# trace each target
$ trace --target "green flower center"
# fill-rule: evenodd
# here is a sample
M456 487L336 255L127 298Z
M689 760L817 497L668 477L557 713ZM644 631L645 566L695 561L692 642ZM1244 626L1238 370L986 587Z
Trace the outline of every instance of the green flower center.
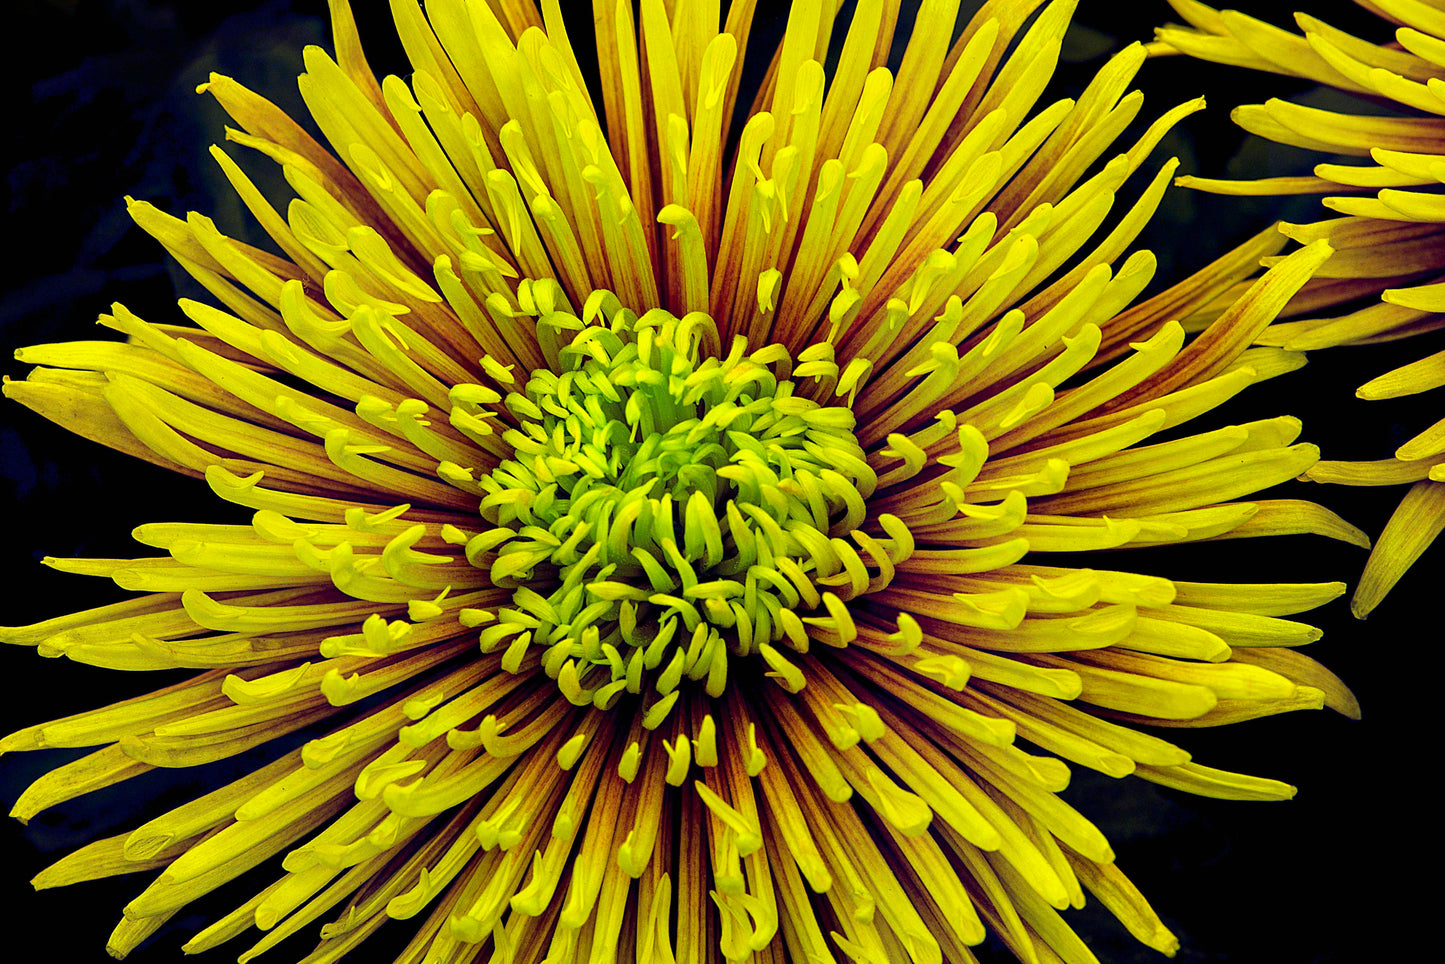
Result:
M811 610L841 608L840 600L866 590L869 575L845 537L865 521L865 500L877 481L853 432L853 411L802 396L788 354L777 344L751 352L741 336L721 358L714 322L699 312L680 319L661 309L639 316L617 306L607 324L585 324L570 315L544 317L538 329L557 334L554 370L535 370L523 390L505 399L520 424L502 435L515 454L482 479L481 515L494 526L495 551L480 557L496 585L513 589L513 602L481 636L484 650L507 646L504 665L517 672L533 653L571 703L609 708L626 693L650 693L646 721L656 726L670 709L684 680L700 681L710 696L722 695L731 658L760 654L776 674L799 673L775 647L807 651Z

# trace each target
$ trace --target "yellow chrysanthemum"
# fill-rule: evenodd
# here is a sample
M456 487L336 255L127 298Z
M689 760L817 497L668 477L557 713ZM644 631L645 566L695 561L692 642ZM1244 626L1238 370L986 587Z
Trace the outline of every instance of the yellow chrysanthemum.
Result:
M373 78L344 0L333 3L337 58L309 48L300 89L333 154L265 100L225 76L204 85L240 125L228 138L280 165L295 194L281 214L219 147L214 157L284 258L227 237L204 215L175 219L139 201L129 211L224 307L181 301L188 324L150 324L118 304L101 320L128 340L42 345L18 352L37 368L5 394L84 436L196 477L253 514L249 525L155 522L134 533L157 558L49 560L59 570L109 577L135 598L0 633L0 639L105 668L200 671L155 693L15 732L0 749L96 748L37 780L15 806L20 817L159 767L190 767L273 746L274 762L63 859L35 880L46 887L136 871L160 871L127 907L109 949L122 956L188 903L283 852L282 875L185 945L195 952L262 929L243 961L323 919L311 964L339 959L392 918L421 920L399 962L966 962L988 928L1023 961L1094 960L1060 915L1092 894L1142 942L1170 953L1178 944L1119 868L1100 831L1058 797L1074 765L1212 796L1266 801L1293 795L1285 783L1210 768L1140 725L1210 726L1325 705L1353 715L1353 697L1329 672L1293 649L1319 632L1287 618L1338 596L1342 584L1209 584L1069 565L1061 553L1306 532L1361 542L1364 536L1318 506L1293 500L1231 501L1302 473L1318 458L1288 416L1189 434L1178 429L1256 382L1299 367L1299 352L1250 345L1332 250L1320 240L1283 259L1186 345L1181 318L1199 317L1285 242L1271 231L1164 293L1130 308L1155 271L1149 252L1126 253L1175 173L1171 160L1111 219L1115 195L1194 100L1166 113L1120 154L1108 154L1142 104L1128 88L1145 50L1125 48L1078 97L1038 109L1073 2L991 1L960 25L959 0L924 0L896 71L887 68L898 5L864 0L838 34L834 74L825 75L839 3L795 4L744 124L732 123L755 4L650 0L594 3L602 103L594 104L556 1L393 0L411 80Z
M1342 216L1310 224L1281 226L1285 234L1304 245L1324 238L1336 249L1291 308L1291 313L1312 315L1345 305L1346 313L1277 323L1262 334L1257 343L1302 350L1390 341L1445 328L1445 203L1436 188L1445 178L1445 17L1440 5L1412 0L1357 0L1393 24L1394 44L1365 41L1305 13L1295 14L1300 34L1290 33L1239 12L1215 10L1194 0L1169 0L1190 26L1160 28L1157 39L1167 48L1209 60L1306 78L1398 109L1381 117L1370 104L1361 115L1323 110L1278 99L1237 108L1232 116L1244 129L1283 144L1370 159L1372 164L1322 163L1311 176L1239 181L1180 178L1188 186L1225 194L1331 194L1322 205ZM1319 462L1307 474L1318 481L1365 486L1412 485L1374 546L1351 606L1361 618L1374 608L1445 527L1445 424L1440 420L1397 448L1393 458L1362 462ZM1439 352L1365 382L1356 394L1371 400L1408 396L1445 385L1445 352ZM1372 295L1380 299L1360 309L1351 303Z

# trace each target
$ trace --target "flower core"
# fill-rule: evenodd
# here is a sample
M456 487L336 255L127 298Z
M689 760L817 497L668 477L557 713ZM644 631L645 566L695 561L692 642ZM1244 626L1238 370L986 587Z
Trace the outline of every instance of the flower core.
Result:
M877 541L858 531L877 480L854 433L854 414L846 406L824 406L795 392L793 360L779 344L752 351L741 336L721 358L716 325L701 311L679 318L659 308L639 316L599 291L583 313L601 324L554 312L538 322L539 339L555 368L534 370L522 393L510 393L504 403L521 424L502 435L515 453L482 480L481 513L495 527L474 537L468 553L498 586L513 587L513 609L500 611L498 624L482 632L484 650L507 646L506 667L518 672L529 649L539 649L542 667L573 704L610 708L624 693L657 692L645 719L650 729L667 716L683 678L702 682L710 696L723 694L729 656L760 654L784 682L798 672L773 646L808 650L806 624L829 619L797 615L869 591L870 574L846 536L887 565Z

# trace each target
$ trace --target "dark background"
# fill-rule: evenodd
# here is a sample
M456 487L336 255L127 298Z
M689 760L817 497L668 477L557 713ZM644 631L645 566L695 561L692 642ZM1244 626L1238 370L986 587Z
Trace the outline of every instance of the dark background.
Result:
M1393 960L1426 926L1425 894L1433 890L1438 845L1424 787L1435 751L1440 622L1433 610L1444 546L1428 554L1367 623L1351 619L1344 598L1308 617L1327 631L1309 650L1351 683L1365 710L1360 723L1325 713L1301 714L1212 731L1172 732L1203 763L1276 777L1300 786L1296 800L1279 804L1228 803L1190 797L1134 780L1114 782L1078 768L1068 797L1110 837L1123 867L1183 942L1179 962L1295 963ZM301 117L294 81L303 44L328 42L321 0L215 3L18 0L7 19L4 218L0 341L9 346L99 336L87 324L116 299L152 321L172 320L179 273L125 215L121 197L131 193L178 215L197 208L232 232L246 219L205 150L222 136L223 114L193 89L212 69L231 74ZM240 520L200 485L74 438L12 403L0 404L2 623L19 624L118 597L108 586L38 566L40 557L142 555L126 535L136 523L163 519ZM85 840L127 829L185 795L188 786L148 778L44 812L27 827L0 820L0 914L12 947L34 946L48 961L103 962L105 937L148 874L34 894L24 881ZM1296 414L1329 458L1380 458L1431 421L1439 398L1363 404L1352 393L1367 378L1442 347L1438 336L1392 346L1319 353L1305 370L1248 392L1214 422ZM1172 59L1148 63L1140 79L1147 120L1178 102L1205 92L1212 105L1157 151L1149 168L1178 153L1183 171L1216 176L1269 166L1267 173L1302 173L1311 158L1245 137L1226 118L1233 104L1308 90L1302 83ZM1197 579L1254 581L1356 579L1365 553L1313 537L1132 553L1096 563ZM1315 201L1221 201L1175 189L1143 242L1161 255L1161 279L1175 281L1278 216L1309 220ZM156 680L41 659L28 649L0 649L0 732L154 688ZM1053 96L1075 91L1112 51L1172 16L1164 2L1083 2ZM274 878L253 875L184 911L130 959L142 962L179 962L182 941ZM1278 495L1316 499L1377 534L1400 493L1290 483ZM1092 905L1069 917L1105 964L1159 960ZM406 72L380 1L357 3L363 38L377 72ZM70 756L58 751L0 759L0 804L7 810L28 782ZM1379 41L1389 37L1373 17L1334 1L1306 3L1311 12ZM395 924L349 959L383 962L409 927ZM1239 5L1285 25L1289 6L1266 1ZM311 947L302 936L265 959L295 960ZM1012 960L992 942L978 951L984 961ZM250 944L238 941L208 957L227 960ZM23 377L24 365L4 364L9 377Z

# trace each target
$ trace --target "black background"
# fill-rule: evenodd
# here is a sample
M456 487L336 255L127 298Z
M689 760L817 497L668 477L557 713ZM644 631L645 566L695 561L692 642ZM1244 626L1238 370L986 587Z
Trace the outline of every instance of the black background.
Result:
M1428 554L1368 622L1355 622L1341 599L1309 617L1327 632L1309 651L1349 681L1365 709L1362 722L1314 712L1211 731L1172 733L1204 763L1280 778L1301 787L1292 803L1250 804L1197 799L1134 780L1115 782L1078 769L1068 797L1112 839L1120 862L1182 941L1181 962L1336 962L1394 960L1430 927L1424 899L1437 888L1439 846L1425 785L1434 766L1441 624L1434 607L1444 546ZM231 74L301 116L294 80L303 43L327 43L322 1L211 3L18 0L7 18L4 233L0 341L9 346L100 336L87 324L114 299L154 322L173 320L178 273L126 216L120 198L131 193L175 214L201 209L233 232L245 219L205 149L220 138L225 118L193 89L212 69ZM40 557L141 555L126 534L140 522L167 519L240 521L198 484L74 438L9 402L0 406L0 547L4 592L0 623L20 624L119 596L103 584L39 567ZM148 874L34 894L24 881L81 842L127 829L203 784L145 779L44 812L27 827L0 821L0 913L9 947L33 947L51 962L105 961L104 938ZM1358 383L1443 345L1431 336L1400 345L1319 353L1305 370L1248 392L1215 422L1295 414L1328 458L1380 458L1431 421L1437 397L1369 404L1352 397ZM1174 153L1201 175L1302 172L1311 158L1245 137L1226 119L1230 105L1308 90L1303 83L1171 59L1145 65L1145 119L1202 92L1212 105L1157 151L1150 168ZM1188 578L1248 581L1356 579L1365 553L1311 537L1130 553L1097 563ZM1175 189L1145 241L1160 254L1162 279L1177 280L1276 217L1311 218L1315 202L1215 200ZM155 678L113 673L0 648L0 732L154 688ZM1112 51L1171 17L1164 2L1083 2L1053 95L1075 91ZM186 910L130 959L142 962L178 961L184 939L274 878L253 875ZM1374 534L1401 493L1290 484L1277 495L1318 499ZM1069 916L1105 964L1159 960L1092 907ZM363 38L377 72L406 72L381 2L357 3ZM0 806L8 809L29 781L70 756L57 751L0 758ZM1344 3L1308 3L1309 10L1379 41L1388 38L1378 21ZM348 959L383 962L409 928L394 924ZM1287 23L1288 4L1240 3L1276 23ZM304 936L262 959L294 960L310 949ZM991 943L978 951L985 962L1012 959ZM205 959L228 960L249 944L238 941ZM24 367L11 360L2 371L22 378Z

